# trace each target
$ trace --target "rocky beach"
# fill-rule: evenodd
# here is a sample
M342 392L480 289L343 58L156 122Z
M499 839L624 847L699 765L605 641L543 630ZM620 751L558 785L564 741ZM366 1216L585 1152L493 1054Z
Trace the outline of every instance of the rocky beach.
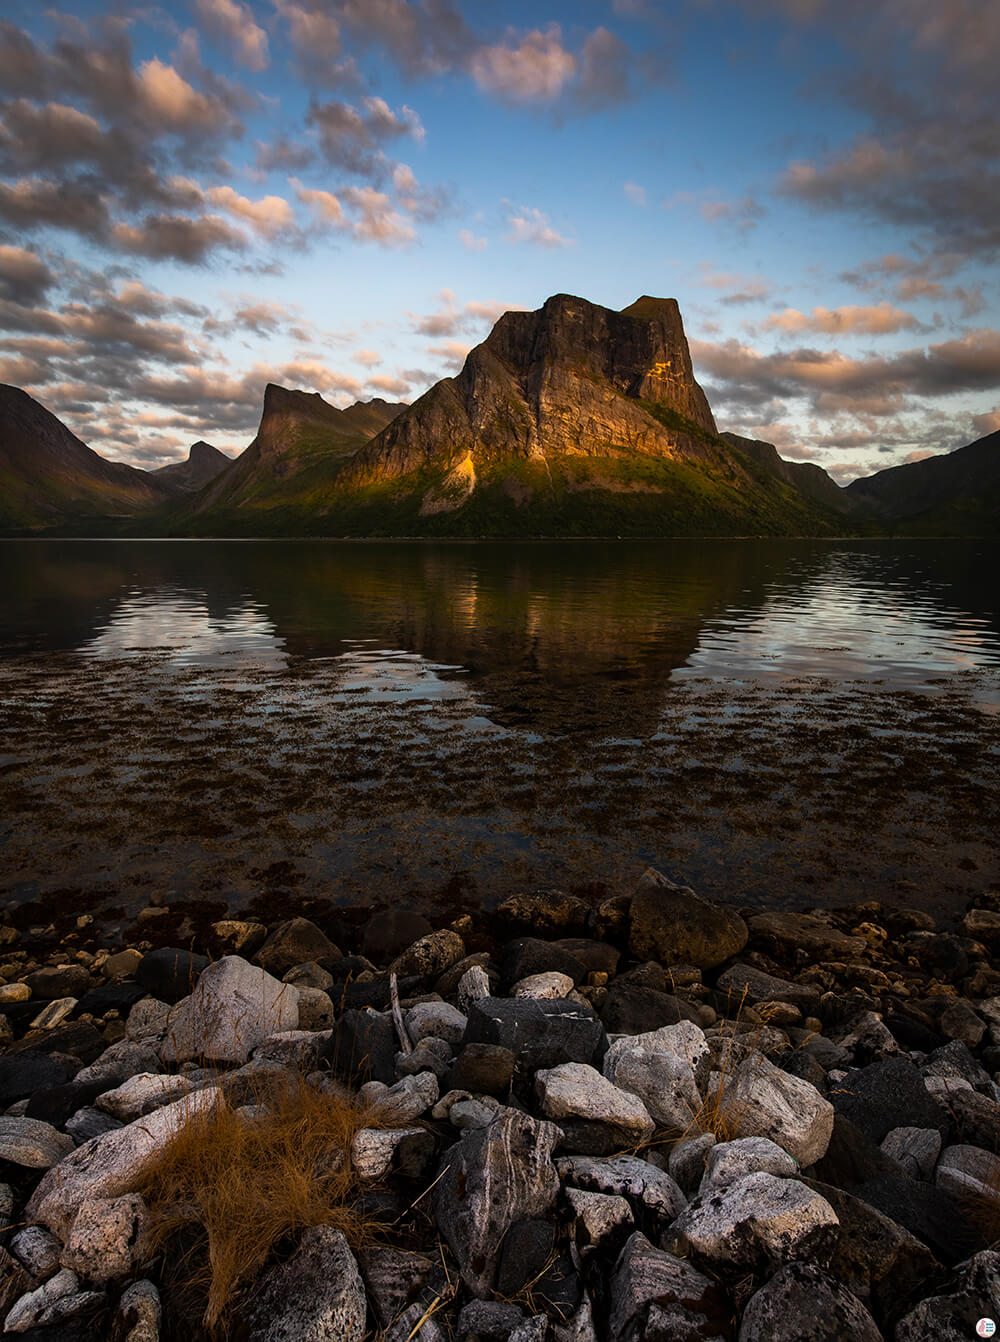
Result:
M71 927L7 919L0 929L0 1106L3 1330L47 1342L211 1338L499 1342L623 1342L967 1339L979 1318L1000 1315L1000 984L1000 890L984 890L954 922L871 902L832 911L787 912L714 904L649 869L624 892L595 904L553 889L511 894L494 910L435 925L415 910L340 910L265 925L235 911L213 921L156 900L116 934L82 913ZM261 1162L292 1111L313 1183L337 1171L337 1205L287 1213L253 1270L233 1277L223 1296L201 1187L187 1208L167 1205L179 1162L197 1160L224 1138ZM259 1178L237 1162L227 1175L237 1190ZM341 1137L321 1127L326 1113L343 1122Z

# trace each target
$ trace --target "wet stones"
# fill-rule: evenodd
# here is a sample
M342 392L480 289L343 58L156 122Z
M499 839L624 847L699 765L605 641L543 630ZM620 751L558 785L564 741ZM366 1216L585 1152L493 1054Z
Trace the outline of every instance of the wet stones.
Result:
M654 959L664 964L685 963L703 969L712 968L739 954L747 943L749 933L746 924L738 914L700 898L689 888L676 885L650 868L640 879L630 905L629 950L640 960Z

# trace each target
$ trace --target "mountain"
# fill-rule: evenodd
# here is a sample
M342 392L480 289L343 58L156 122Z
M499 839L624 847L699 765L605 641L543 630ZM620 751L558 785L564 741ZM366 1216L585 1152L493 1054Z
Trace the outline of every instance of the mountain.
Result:
M202 440L191 445L187 460L170 464L149 472L156 480L182 493L195 493L213 480L233 463L234 459Z
M439 382L344 463L316 522L329 534L420 535L598 535L833 534L844 529L841 519L719 437L706 397L695 379L677 301L646 296L619 312L561 293L534 312L507 312L484 342L471 351L460 374Z
M960 449L880 471L875 475L852 482L845 491L860 514L867 514L900 535L953 536L994 536L1000 534L1000 430Z
M321 502L344 459L358 449L406 407L379 399L354 404L343 410L329 405L319 394L267 384L261 419L254 440L226 472L203 489L191 506L179 515L177 526L198 531L207 523L224 531L244 529L250 532L291 523L293 531Z
M104 519L115 522L155 510L173 497L173 490L154 476L124 464L108 461L81 442L63 423L29 395L16 387L0 384L0 532L29 532L57 529L89 532L99 528Z
M765 441L748 439L730 432L724 432L721 438L743 453L751 457L771 473L784 481L812 500L842 513L851 512L854 508L853 499L829 475L824 469L813 463L792 461L782 458L774 445Z

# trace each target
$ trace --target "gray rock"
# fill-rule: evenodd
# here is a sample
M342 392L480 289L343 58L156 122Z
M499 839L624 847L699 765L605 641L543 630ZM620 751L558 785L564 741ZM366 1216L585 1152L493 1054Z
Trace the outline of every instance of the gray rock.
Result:
M553 1342L598 1342L597 1334L594 1325L592 1304L588 1296L585 1293L581 1304L565 1322L554 1322L552 1330Z
M143 1239L149 1223L148 1209L142 1198L133 1193L114 1198L88 1198L80 1205L62 1255L62 1265L95 1284L104 1285L116 1278L126 1276L141 1261L144 1250Z
M554 1207L560 1180L550 1157L561 1132L554 1124L538 1121L518 1111L501 1109L489 1127L465 1131L461 1139L445 1154L441 1173L433 1191L433 1206L438 1228L453 1250L469 1293L481 1298L488 1295L495 1275L500 1247L507 1229L517 1220L548 1216Z
M390 1171L399 1144L412 1136L420 1137L428 1136L423 1128L367 1129L358 1130L352 1141L351 1157L354 1168L359 1178L366 1180L379 1179Z
M440 1263L418 1253L382 1245L370 1245L359 1250L359 1265L378 1324L386 1330L412 1305L419 1305L422 1312L445 1285L445 1276Z
M852 1073L835 1087L830 1096L836 1110L849 1119L872 1141L881 1142L890 1130L900 1126L932 1127L945 1132L949 1124L948 1115L930 1095L916 1066L908 1059L895 1058L872 1064Z
M19 1262L10 1256L7 1250L0 1247L0 1321L5 1318L14 1304L21 1298L32 1291L37 1284Z
M101 1304L104 1299L103 1294L82 1290L76 1274L64 1268L39 1287L20 1298L6 1316L3 1332L18 1334L33 1328L53 1325L83 1314Z
M747 926L737 913L700 898L688 888L675 885L655 870L649 868L640 879L630 906L629 950L640 960L656 960L666 964L683 962L701 969L711 968L738 954L745 947L748 937Z
M722 1115L726 1128L736 1136L766 1136L779 1145L805 1167L813 1164L825 1154L832 1134L834 1107L808 1082L782 1071L761 1055L753 1055L740 1064L724 1092Z
M374 1115L381 1123L405 1125L420 1117L439 1100L440 1090L437 1077L430 1071L411 1076L406 1076L385 1091L373 1106Z
M639 1157L628 1155L617 1155L605 1158L582 1156L563 1157L557 1161L558 1176L566 1185L625 1198L636 1211L650 1214L663 1224L673 1222L687 1204L687 1200L675 1180L666 1172Z
M268 974L279 978L295 967L310 961L341 958L340 951L313 922L302 917L295 917L280 924L273 930L253 957L255 963L264 969Z
M36 1280L44 1280L59 1270L62 1250L62 1244L49 1230L39 1225L28 1225L16 1233L10 1241L11 1251Z
M678 1142L671 1150L668 1161L668 1172L687 1196L693 1196L699 1187L706 1168L708 1155L716 1142L716 1137L712 1132L705 1132Z
M747 1175L718 1192L714 1190L696 1199L674 1223L673 1232L686 1244L695 1259L718 1268L775 1269L792 1261L810 1261L825 1265L835 1249L839 1222L829 1202L797 1180L780 1178L763 1172Z
M745 1175L761 1171L783 1178L795 1177L798 1173L798 1163L782 1148L766 1138L750 1137L717 1144L708 1151L706 1163L698 1194L713 1190L717 1191Z
M71 1135L78 1146L93 1138L122 1127L122 1122L93 1107L85 1106L67 1119L64 1125L67 1133Z
M307 1072L315 1069L319 1062L321 1053L330 1041L333 1032L328 1032L293 1029L272 1034L253 1047L251 1056L254 1063L272 1064L282 1069L301 1072Z
M364 1288L357 1264L342 1233L325 1224L304 1230L297 1249L289 1259L264 1273L245 1310L248 1342L325 1342L335 1338L339 1342L362 1342L366 1329L367 1306Z
M708 1055L708 1046L700 1029L688 1021L653 1032L616 1039L609 1046L603 1065L604 1076L617 1087L635 1095L642 1101L650 1116L658 1126L683 1132L689 1130L703 1107L696 1080L694 1066ZM693 1038L691 1046L692 1060L685 1056L675 1045L679 1031L687 1031Z
M395 1060L395 1070L398 1077L418 1074L425 1071L431 1071L440 1081L450 1069L453 1061L453 1047L442 1039L428 1036L424 1038L408 1053L397 1053Z
M333 1003L328 993L320 989L307 986L300 983L294 983L299 995L299 1025L301 1029L314 1031L327 1030L333 1025L336 1013Z
M642 1234L637 1232L626 1243L616 1263L610 1289L611 1303L608 1334L609 1342L723 1342L730 1337L728 1306L718 1287L689 1263L667 1252L654 1248Z
M510 1335L524 1320L523 1311L513 1303L497 1301L475 1300L463 1307L458 1316L458 1337L460 1342L473 1338L478 1342L509 1342Z
M898 1323L894 1342L966 1342L976 1335L975 1328L978 1319L986 1317L1000 1322L1000 1254L992 1249L977 1254L958 1272L947 1293L926 1298Z
M939 1130L911 1127L899 1127L890 1131L881 1143L882 1151L912 1177L925 1180L930 1179L942 1148L942 1138Z
M539 1314L531 1317L518 1324L510 1334L509 1342L544 1342L548 1329L548 1317L544 1314Z
M628 1141L638 1143L652 1135L655 1125L642 1101L635 1095L620 1089L587 1064L570 1062L551 1069L540 1069L535 1076L535 1090L544 1114L551 1119L580 1119L609 1126Z
M513 984L510 995L515 998L557 999L565 998L574 990L574 982L571 977L558 971L549 971L527 976Z
M45 1225L63 1238L67 1235L80 1205L90 1197L114 1197L129 1191L156 1157L166 1142L195 1117L209 1113L220 1102L221 1090L213 1087L197 1092L130 1124L87 1142L46 1173L36 1188L26 1208L26 1216Z
M836 1041L840 1048L849 1053L856 1066L863 1067L875 1062L902 1055L902 1050L891 1032L878 1014L868 1011L862 1013L851 1021L848 1028L837 1037Z
M938 1022L940 1031L946 1038L963 1042L970 1048L975 1048L980 1044L986 1029L986 1023L972 1008L966 1001L958 1000L946 1007Z
M500 1103L491 1097L485 1097L481 1100L470 1099L457 1101L450 1107L448 1117L452 1125L460 1130L485 1127L492 1122Z
M116 1314L117 1336L121 1336L122 1342L159 1342L162 1313L159 1293L151 1281L143 1279L132 1283L121 1295Z
M471 967L464 973L459 982L457 988L458 1005L461 1012L467 1016L469 1009L472 1004L490 996L492 991L490 980L484 968L477 965Z
M294 965L282 975L282 980L300 989L309 988L324 991L328 990L334 983L333 975L313 960Z
M78 1004L78 999L74 997L66 997L49 1002L30 1023L30 1028L41 1030L50 1030L63 1023L72 1013Z
M817 1003L822 993L814 985L799 985L766 973L752 966L737 963L724 971L716 980L716 991L725 995L732 1007L745 1003L751 1006L761 1003L778 1001L812 1009Z
M750 920L750 930L755 940L773 944L792 955L801 948L813 959L824 960L852 959L869 949L863 937L846 935L819 915L776 911L756 916Z
M487 1094L501 1097L506 1095L510 1088L516 1060L512 1051L499 1045L482 1043L466 1043L462 1049L448 1077L449 1088L465 1089L475 1094Z
M24 1167L40 1169L48 1169L74 1149L73 1139L46 1122L28 1117L14 1117L0 1116L0 1158Z
M617 1240L619 1244L634 1227L634 1219L630 1205L626 1199L620 1196L571 1188L564 1191L575 1220L574 1237L577 1248L583 1258Z
M121 1086L96 1097L95 1106L123 1122L129 1122L186 1095L194 1088L192 1083L186 1076L170 1074L158 1074L145 1072L132 1077Z
M149 1045L152 1048L158 1050L165 1036L170 1009L168 1004L152 997L146 997L135 1003L130 1010L126 1023L126 1036L135 1042Z
M954 1145L945 1148L941 1155L934 1173L934 1181L936 1186L959 1197L972 1196L992 1202L995 1206L1000 1207L1000 1157L974 1146L964 1145Z
M262 969L236 956L226 956L202 971L194 991L171 1009L162 1051L163 1060L172 1063L201 1057L215 1063L245 1063L256 1046L272 1035L298 1027L298 992L293 986L284 984Z
M446 1335L433 1317L426 1317L426 1308L421 1302L417 1302L407 1308L384 1333L380 1335L381 1342L447 1342Z
M81 964L65 964L58 966L47 966L27 975L25 981L34 997L47 1001L53 1001L69 997L80 998L91 985L89 971Z
M134 1041L126 1037L109 1046L94 1062L77 1073L74 1079L77 1084L99 1083L108 1091L136 1075L142 1073L157 1072L161 1071L161 1060L157 1049L144 1042Z
M738 1337L739 1342L801 1342L805 1339L817 1342L883 1342L882 1334L864 1305L829 1273L810 1264L794 1263L783 1268L751 1298L744 1312Z
M513 999L489 997L470 1004L465 1042L499 1045L512 1051L522 1072L531 1072L570 1061L591 1063L606 1045L604 1028L591 1009L565 999Z
M468 1022L464 1014L446 1002L424 1002L412 1007L406 1014L405 1023L411 1042L415 1045L428 1036L443 1040L452 1045L457 1045L462 1042Z

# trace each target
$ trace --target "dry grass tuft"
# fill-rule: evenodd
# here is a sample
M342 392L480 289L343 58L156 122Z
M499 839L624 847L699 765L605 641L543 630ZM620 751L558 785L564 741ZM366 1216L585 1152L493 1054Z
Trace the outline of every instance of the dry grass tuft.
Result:
M353 1249L371 1239L378 1225L359 1208L360 1186L349 1159L353 1137L360 1128L380 1125L350 1097L325 1094L298 1078L262 1078L255 1099L265 1112L249 1121L226 1103L211 1113L195 1115L168 1145L138 1188L151 1209L150 1248L154 1253L177 1241L195 1242L196 1250L188 1256L189 1285L208 1299L203 1322L213 1335L222 1335L238 1289L253 1280L281 1241L308 1227L327 1223L343 1231Z

